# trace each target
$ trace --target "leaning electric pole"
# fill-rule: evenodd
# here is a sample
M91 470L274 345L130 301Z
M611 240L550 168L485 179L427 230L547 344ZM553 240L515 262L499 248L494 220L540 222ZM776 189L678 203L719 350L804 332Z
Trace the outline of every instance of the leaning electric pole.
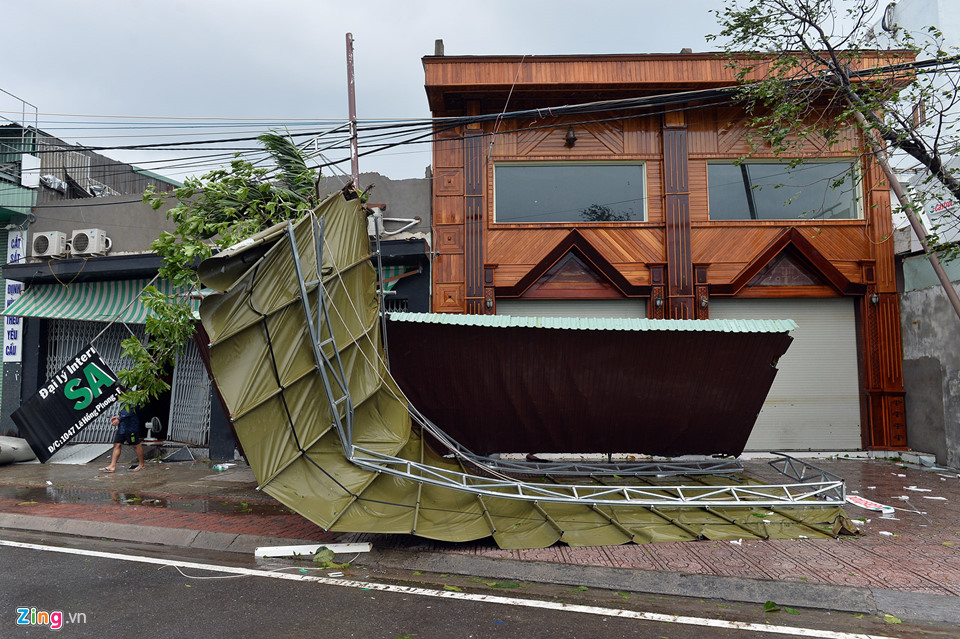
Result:
M357 128L356 98L355 93L354 58L353 37L351 33L346 33L347 75L348 102L350 125L351 143L351 174L353 179L354 187L359 189L358 133Z

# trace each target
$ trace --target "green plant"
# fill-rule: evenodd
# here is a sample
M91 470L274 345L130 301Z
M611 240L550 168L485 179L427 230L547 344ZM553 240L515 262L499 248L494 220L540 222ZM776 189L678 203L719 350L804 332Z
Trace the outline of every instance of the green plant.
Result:
M176 358L195 331L195 321L189 297L200 288L195 266L217 251L287 219L298 220L315 207L319 200L317 188L320 173L308 168L305 157L289 137L271 133L258 137L275 166L267 168L237 157L226 167L214 170L198 178L189 178L170 195L148 189L142 198L157 211L170 196L178 202L166 212L167 217L174 225L173 232L163 232L150 246L163 261L158 276L168 280L179 289L177 294L165 294L153 285L145 288L142 299L149 313L146 323L146 342L130 337L122 343L123 353L132 363L117 374L125 390L120 400L130 408L141 406L171 388L168 379Z

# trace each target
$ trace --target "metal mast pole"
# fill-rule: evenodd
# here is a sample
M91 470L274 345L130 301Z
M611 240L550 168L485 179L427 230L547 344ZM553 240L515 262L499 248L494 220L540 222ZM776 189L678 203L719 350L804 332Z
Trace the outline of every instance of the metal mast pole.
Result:
M359 189L358 135L357 128L356 100L355 93L354 58L353 37L351 33L346 33L348 102L350 123L351 141L351 173L355 188Z

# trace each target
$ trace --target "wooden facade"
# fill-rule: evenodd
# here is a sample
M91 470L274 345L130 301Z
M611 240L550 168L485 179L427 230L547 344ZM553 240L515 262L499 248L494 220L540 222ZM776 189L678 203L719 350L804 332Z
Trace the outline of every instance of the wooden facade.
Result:
M539 109L531 118L479 119L455 128L438 125L434 146L433 228L435 241L433 311L456 313L495 313L498 298L599 299L621 297L645 299L649 318L707 319L712 298L807 298L848 297L855 300L861 384L861 432L863 448L899 449L907 447L901 367L901 349L889 189L881 171L869 157L860 154L856 131L849 129L846 143L828 148L823 140L807 139L803 157L850 158L861 166L861 217L841 220L710 220L706 169L709 161L738 159L750 153L742 109L694 101L665 108L555 116L549 106L732 86L734 75L721 56L705 54L672 55L439 57L424 57L427 93L434 118L444 118ZM645 168L646 217L640 222L507 224L494 221L494 166L497 162L604 161L641 161ZM572 127L577 142L571 145L567 138ZM753 153L754 158L773 158L773 154Z

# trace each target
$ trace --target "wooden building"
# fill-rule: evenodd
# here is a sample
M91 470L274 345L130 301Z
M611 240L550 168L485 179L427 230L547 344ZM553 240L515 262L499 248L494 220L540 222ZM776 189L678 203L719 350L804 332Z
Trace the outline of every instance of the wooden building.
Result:
M846 142L828 149L823 140L807 139L803 153L807 161L792 170L772 153L755 153L743 164L734 161L750 153L742 106L709 98L707 91L735 84L734 73L717 54L567 56L434 56L423 58L426 91L435 122L433 214L434 260L432 307L438 313L647 317L671 319L794 319L799 325L747 448L798 450L900 449L907 446L889 189L878 166L861 152L856 130L846 130ZM626 99L582 112L558 106ZM857 177L833 184L853 165ZM632 100L650 96L646 107Z

